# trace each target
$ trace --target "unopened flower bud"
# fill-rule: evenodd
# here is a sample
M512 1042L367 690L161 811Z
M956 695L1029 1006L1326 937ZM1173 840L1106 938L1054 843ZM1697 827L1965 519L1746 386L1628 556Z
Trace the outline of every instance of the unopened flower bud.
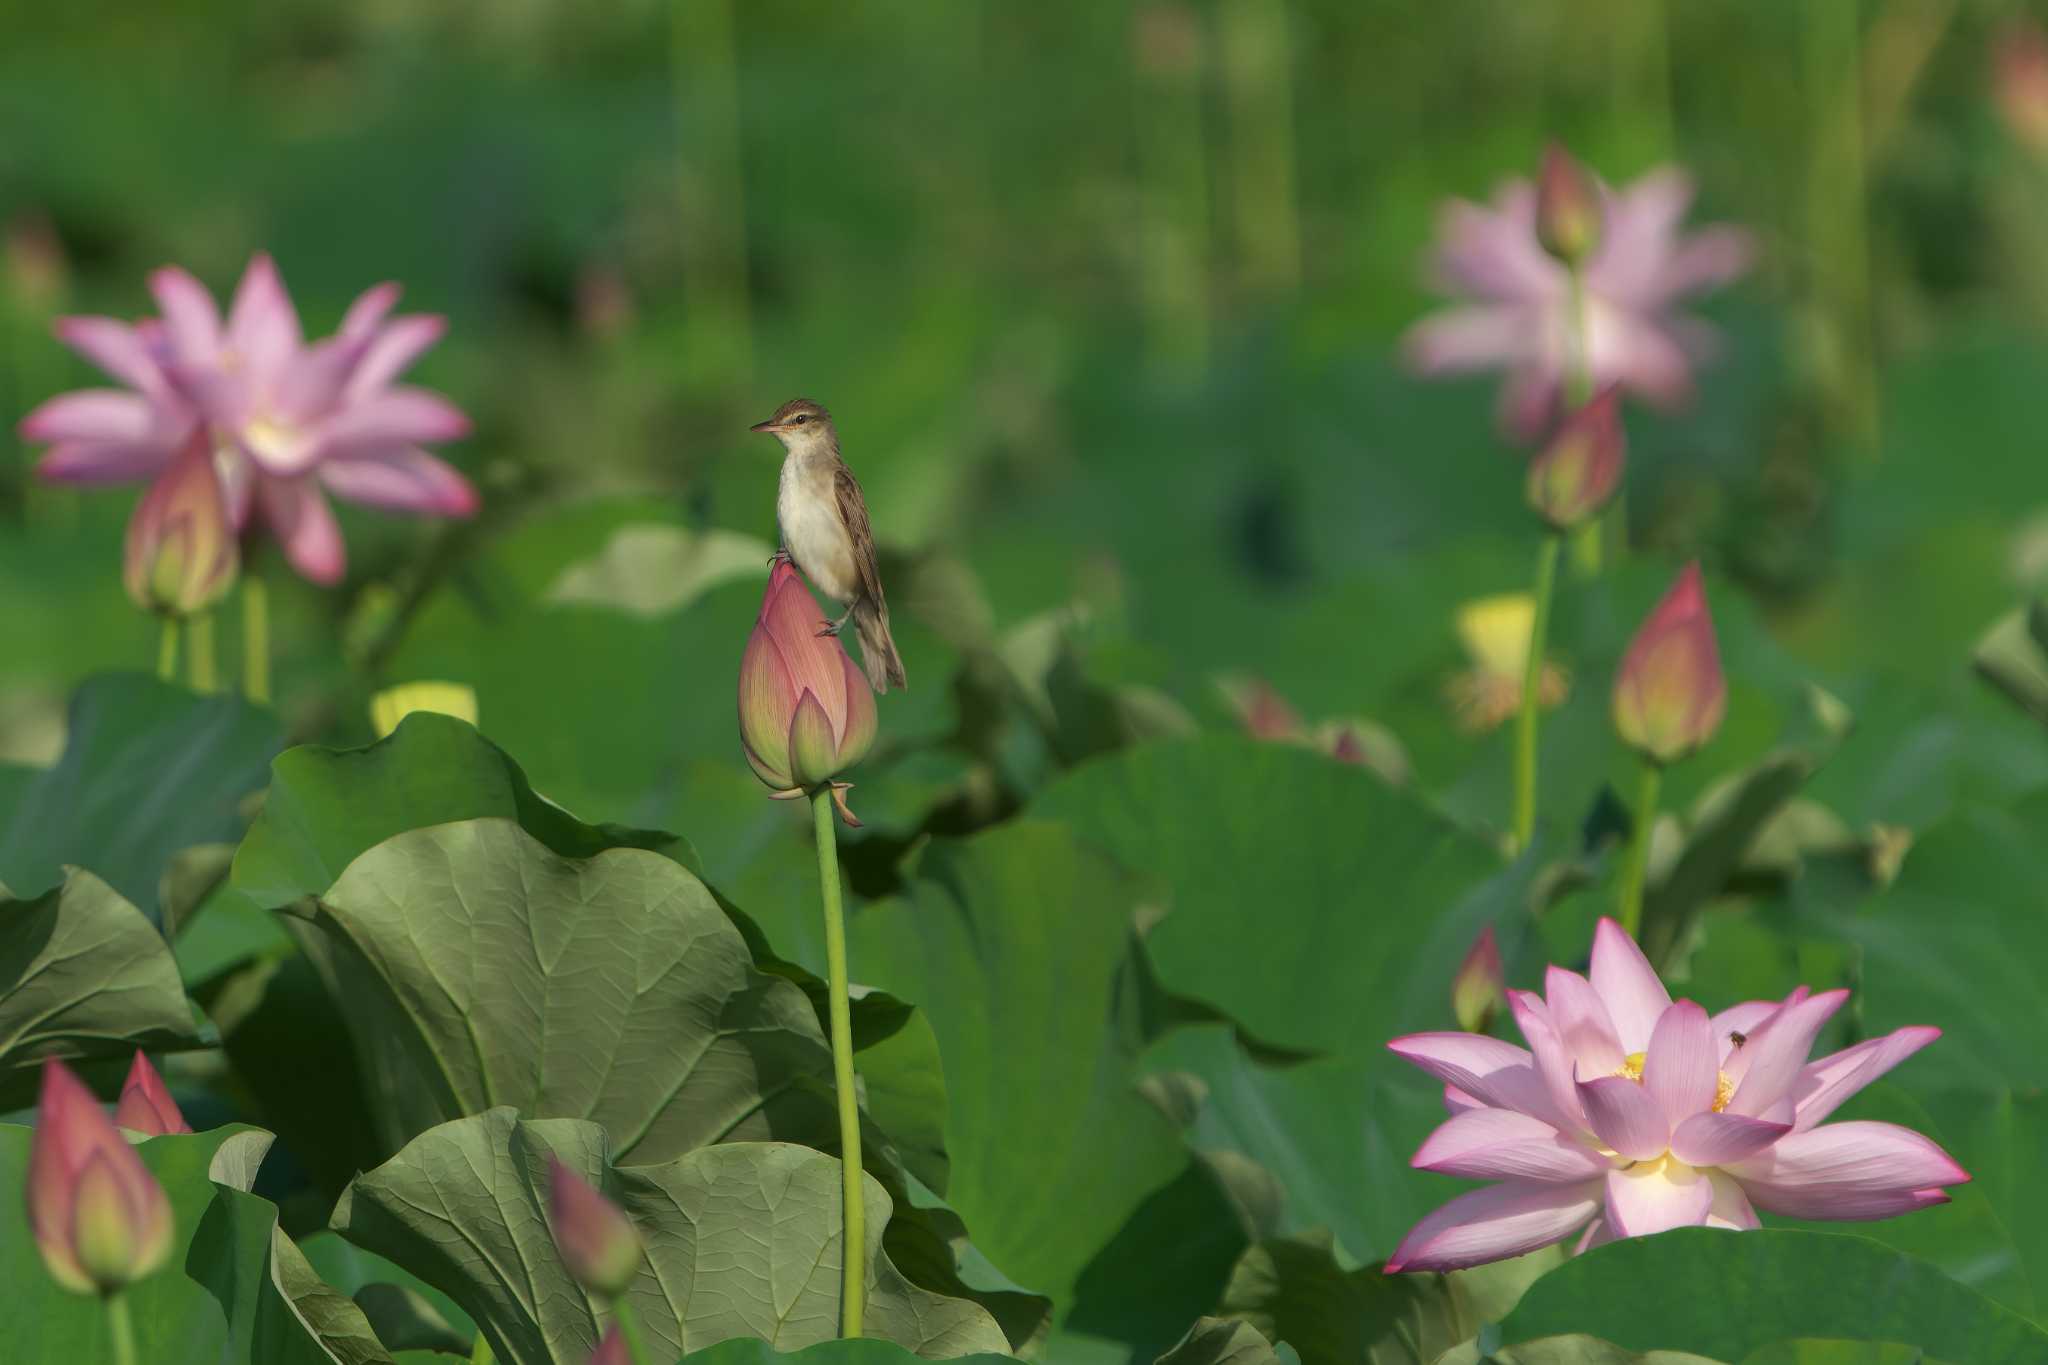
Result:
M1620 484L1625 460L1626 441L1619 415L1619 390L1610 386L1569 416L1529 465L1525 491L1531 508L1552 527L1561 531L1573 530L1593 518L1611 500Z
M877 714L871 687L834 636L823 632L824 621L804 581L788 562L777 562L743 656L739 690L739 720L744 753L757 776L778 795L807 792L832 779L866 754L877 733Z
M1505 1004L1505 980L1503 963L1492 926L1488 925L1482 931L1454 974L1451 993L1454 1014L1461 1029L1470 1032L1485 1033L1496 1014Z
M222 597L234 583L240 565L237 539L204 436L196 434L140 499L128 525L124 557L124 581L131 598L142 609L183 617L204 610Z
M641 1238L623 1213L601 1193L555 1157L550 1156L550 1216L555 1242L572 1277L585 1288L608 1298L616 1298L628 1288L638 1272L642 1258Z
M1566 265L1575 267L1584 263L1598 247L1601 238L1603 214L1600 190L1593 178L1561 147L1553 143L1546 149L1538 179L1536 229L1538 240L1548 253Z
M120 1096L114 1117L117 1126L151 1136L179 1133L189 1133L193 1131L146 1056L138 1049Z
M1653 762L1665 765L1694 751L1715 734L1725 711L1726 685L1697 562L1688 565L1636 634L1619 666L1613 698L1613 720L1623 740Z
M84 1084L58 1061L45 1061L35 1128L30 1149L26 1195L33 1238L52 1277L64 1288L81 1293L106 1293L123 1288L160 1268L169 1257L174 1229L170 1203L163 1190Z

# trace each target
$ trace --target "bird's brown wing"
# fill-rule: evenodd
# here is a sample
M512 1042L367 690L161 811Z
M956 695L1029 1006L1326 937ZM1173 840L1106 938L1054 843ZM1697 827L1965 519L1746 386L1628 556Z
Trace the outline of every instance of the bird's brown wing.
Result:
M836 470L835 489L839 510L852 542L855 565L862 592L879 606L885 602L869 518L861 488L849 468L842 462Z

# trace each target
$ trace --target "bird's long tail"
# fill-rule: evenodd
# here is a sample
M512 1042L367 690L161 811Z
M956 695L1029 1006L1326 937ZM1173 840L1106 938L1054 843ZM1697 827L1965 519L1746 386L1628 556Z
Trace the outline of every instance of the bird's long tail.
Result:
M904 688L907 684L904 668L891 636L886 603L863 597L853 608L853 619L860 639L863 668L876 693L886 693L891 687Z

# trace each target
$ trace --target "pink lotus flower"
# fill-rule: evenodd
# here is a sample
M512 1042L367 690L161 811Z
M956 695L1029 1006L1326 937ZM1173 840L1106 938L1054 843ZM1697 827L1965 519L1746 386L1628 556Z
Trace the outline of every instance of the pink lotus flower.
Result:
M156 1071L139 1049L134 1057L114 1114L114 1121L118 1126L152 1136L193 1132Z
M338 581L345 569L345 549L325 494L390 510L456 517L473 514L478 500L466 479L421 447L468 434L468 417L440 395L392 381L444 332L445 319L422 315L387 317L400 292L395 284L381 284L357 298L334 336L306 344L294 308L271 258L259 253L246 269L224 323L209 292L188 273L175 267L158 270L149 283L164 316L131 325L106 317L66 317L55 324L59 338L128 388L76 390L45 401L19 424L23 439L51 445L38 467L43 478L75 484L117 483L158 477L194 432L204 432L237 531L259 514L300 574L320 584Z
M173 1221L168 1197L83 1083L58 1061L44 1063L37 1119L29 1156L26 1197L34 1239L50 1274L62 1287L79 1293L112 1291L145 1277L163 1265L171 1249Z
M1572 353L1568 268L1544 249L1537 237L1537 190L1519 178L1503 185L1490 208L1456 199L1443 212L1433 270L1441 289L1463 302L1416 324L1403 340L1411 365L1430 376L1498 368L1508 371L1501 412L1503 424L1520 439L1535 439L1549 430L1559 410L1567 360ZM1583 267L1588 362L1595 391L1616 383L1660 407L1676 407L1690 398L1692 366L1711 354L1717 337L1705 324L1673 312L1684 296L1731 281L1746 269L1753 253L1749 234L1732 226L1713 226L1682 238L1678 225L1694 194L1687 174L1669 167L1653 171L1625 190L1599 189L1603 204L1599 240Z
M1758 1209L1804 1219L1870 1220L1948 1202L1944 1188L1970 1178L1937 1144L1907 1128L1857 1120L1820 1126L1849 1097L1939 1036L1932 1027L1906 1027L1813 1062L1805 1061L1816 1035L1848 996L1841 989L1812 996L1803 986L1781 1002L1747 1001L1712 1017L1690 1000L1673 1002L1643 954L1612 919L1602 919L1596 933L1589 978L1552 966L1544 995L1510 991L1511 1007L1530 1049L1472 1033L1423 1033L1393 1040L1389 1048L1443 1082L1450 1118L1427 1139L1412 1161L1419 1168L1496 1183L1460 1196L1417 1223L1387 1263L1386 1271L1454 1269L1519 1255L1582 1231L1579 1247L1691 1225L1755 1229Z

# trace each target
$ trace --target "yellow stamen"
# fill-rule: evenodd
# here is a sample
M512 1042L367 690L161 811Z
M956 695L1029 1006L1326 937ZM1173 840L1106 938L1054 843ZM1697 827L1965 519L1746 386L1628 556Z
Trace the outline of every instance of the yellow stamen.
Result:
M1641 1084L1643 1080L1646 1054L1641 1051L1627 1055L1618 1071L1612 1074ZM1733 1097L1734 1083L1725 1072L1717 1071L1716 1092L1711 1108L1715 1112L1722 1112Z

